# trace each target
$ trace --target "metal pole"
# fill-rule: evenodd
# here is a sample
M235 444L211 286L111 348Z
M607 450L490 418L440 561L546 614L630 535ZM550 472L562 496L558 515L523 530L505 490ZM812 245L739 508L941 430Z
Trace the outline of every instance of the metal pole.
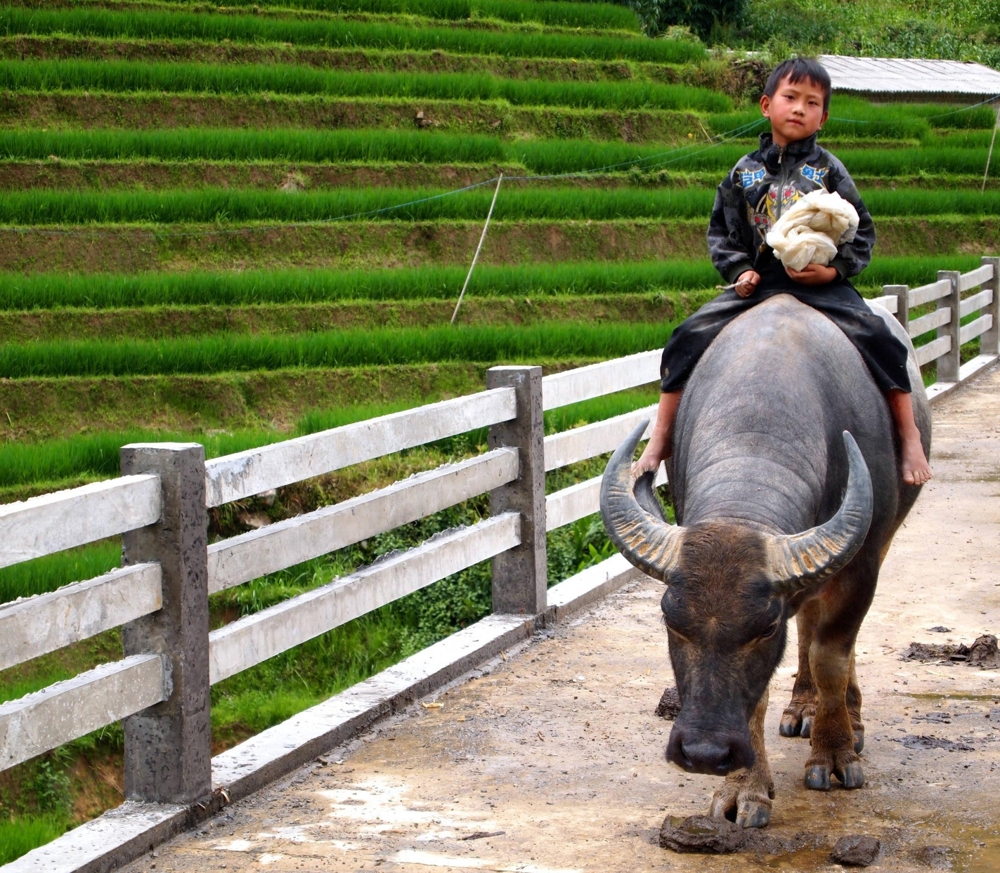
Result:
M481 250L495 205L502 181L503 175L501 172L481 237L473 258L468 274L462 289L451 319L451 323L454 324L460 306Z
M990 164L998 127L1000 127L1000 106L999 104L996 110L997 115L996 122L994 127L990 145L981 189L981 193L984 193L989 171Z

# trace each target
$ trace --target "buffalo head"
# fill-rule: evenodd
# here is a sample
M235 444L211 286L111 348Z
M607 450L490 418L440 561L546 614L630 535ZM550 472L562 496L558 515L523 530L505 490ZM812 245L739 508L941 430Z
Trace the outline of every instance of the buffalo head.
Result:
M843 433L850 465L846 493L836 514L823 524L798 534L775 534L744 523L718 520L685 527L668 524L652 489L652 473L631 480L631 459L646 426L643 422L612 456L603 478L600 503L603 520L613 542L631 563L668 586L661 603L681 706L667 748L667 759L689 771L722 775L754 763L748 723L781 658L785 642L787 620L799 603L847 564L864 541L871 520L873 504L871 480L861 452L850 433Z

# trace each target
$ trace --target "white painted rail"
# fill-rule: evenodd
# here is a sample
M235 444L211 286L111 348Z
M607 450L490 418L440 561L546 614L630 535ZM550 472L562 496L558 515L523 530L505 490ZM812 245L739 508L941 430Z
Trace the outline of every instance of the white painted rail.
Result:
M515 480L518 474L518 460L516 450L498 449L475 458L416 475L386 488L211 545L208 550L209 593L213 593L295 565L426 516Z
M990 329L994 323L991 315L986 314L960 328L960 343L964 344L981 335Z
M390 556L364 569L227 625L210 634L210 682L214 684L269 658L424 587L514 547L520 543L520 516L515 513L506 513L468 528L442 534L413 549Z
M952 347L951 337L940 337L930 342L915 349L916 357L918 363L921 367L935 360L950 351Z
M548 376L543 379L543 409L548 410L659 381L659 366L662 350L653 350Z
M658 406L654 405L592 424L576 428L546 437L544 442L545 470L549 472L579 461L591 459L599 455L614 451L637 424L644 418L655 421Z
M936 330L937 337L915 349L917 362L922 366L938 361L939 376L943 372L956 381L941 380L926 388L930 397L938 396L994 360L999 352L996 324L1000 316L997 304L997 266L1000 260L984 257L982 266L963 274L940 272L938 281L913 289L902 286L884 286L902 293L906 301L906 312L897 314L912 339ZM980 336L986 352L973 358L974 366L960 364L961 346ZM938 309L913 319L908 318L909 310L939 300ZM979 317L965 324L959 323L979 312ZM962 295L977 288L982 289L963 297Z
M960 305L960 317L964 317L985 307L993 301L993 289L984 289L984 290L963 300Z
M169 677L164 668L164 660L159 654L136 655L114 663L102 665L68 680L56 683L42 690L0 705L0 769L5 769L149 707L166 699L170 692Z
M908 302L911 309L939 299L948 295L951 291L951 287L949 282L942 280L918 288L910 289Z
M56 591L0 606L0 669L5 669L116 627L158 610L162 606L161 572L159 564L141 564L118 569L91 580L70 585Z
M939 309L925 315L909 321L908 330L909 336L913 338L936 328L950 323L953 315L949 309Z
M143 475L119 478L32 498L28 500L0 506L0 568L93 542L154 523L160 518L160 484L157 476Z
M546 530L551 531L598 512L601 481L604 476L597 476L546 496ZM667 482L667 477L663 466L661 464L653 483L658 486Z
M982 266L962 275L959 281L959 288L960 292L964 292L981 285L993 277L993 268L992 264L984 264Z
M499 388L347 425L322 432L214 459L206 463L206 500L209 508L399 451L512 419L516 413L514 389Z

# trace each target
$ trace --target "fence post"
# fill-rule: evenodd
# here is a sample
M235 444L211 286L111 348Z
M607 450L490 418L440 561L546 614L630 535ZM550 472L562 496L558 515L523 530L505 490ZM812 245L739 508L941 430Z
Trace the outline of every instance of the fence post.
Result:
M537 366L502 366L490 368L487 375L487 388L514 387L517 413L516 418L491 427L488 436L488 448L513 447L519 452L519 474L517 480L492 491L490 497L490 515L511 511L519 511L521 518L521 545L495 557L492 562L492 592L494 612L537 615L545 611L547 604L544 440L542 394L542 369Z
M123 564L157 561L162 567L162 609L123 627L124 655L155 652L167 659L173 688L168 699L125 720L124 779L126 799L187 805L211 795L211 740L209 667L208 663L207 524L204 447L199 444L131 444L121 448L122 474L154 473L161 478L163 512L158 523L123 535Z
M987 256L980 259L983 265L989 264L993 265L993 277L982 284L983 289L991 289L993 293L993 299L983 310L984 314L990 314L992 318L992 325L980 338L980 353L986 355L1000 355L1000 257Z
M937 328L937 337L951 336L951 350L936 360L937 372L936 381L955 383L959 382L960 352L960 288L959 283L961 275L960 271L938 271L937 276L938 281L949 281L951 285L950 293L937 301L937 309L951 309L951 322Z
M897 302L895 316L897 320L908 333L909 327L909 310L908 285L882 285L883 296L894 296Z

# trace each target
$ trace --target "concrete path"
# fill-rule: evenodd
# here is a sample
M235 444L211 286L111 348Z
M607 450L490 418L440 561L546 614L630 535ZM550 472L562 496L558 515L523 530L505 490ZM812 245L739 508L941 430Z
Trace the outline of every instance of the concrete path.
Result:
M540 872L657 870L712 871L840 869L827 860L835 839L848 834L873 835L883 842L879 871L950 869L979 873L1000 868L1000 673L957 664L902 661L899 654L913 641L970 643L983 632L1000 632L1000 367L936 405L933 462L936 474L893 546L857 649L868 744L863 756L868 783L859 791L808 792L801 786L808 742L778 737L777 724L793 683L794 633L785 662L772 682L767 738L777 791L770 835L789 842L771 853L715 857L673 854L658 847L657 834L664 816L703 813L718 779L684 774L665 763L664 750L671 724L653 714L663 687L673 684L659 612L660 586L651 580L622 590L567 625L559 626L379 729L244 802L236 804L197 832L181 836L130 866L128 871L381 871L385 873L429 873L435 869Z

